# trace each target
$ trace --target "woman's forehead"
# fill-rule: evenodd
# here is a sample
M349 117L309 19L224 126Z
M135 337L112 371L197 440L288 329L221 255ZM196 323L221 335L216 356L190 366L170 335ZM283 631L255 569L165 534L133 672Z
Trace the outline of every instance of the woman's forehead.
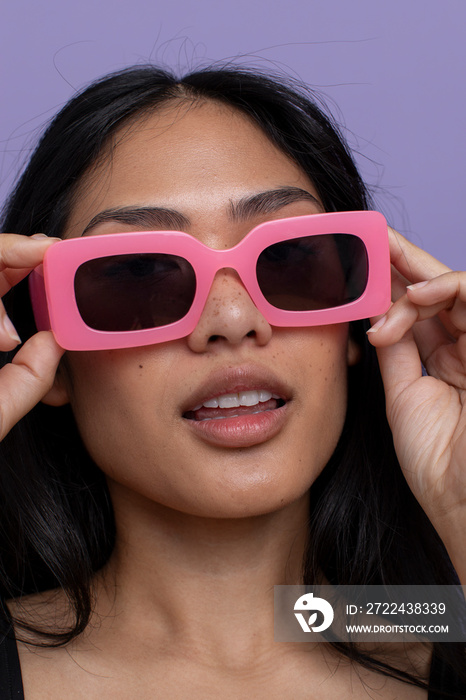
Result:
M119 130L94 167L83 178L74 197L74 205L66 235L81 235L83 228L101 211L117 207L156 206L175 209L187 215L208 210L215 212L226 207L231 200L239 200L254 193L284 187L300 188L319 198L313 183L297 164L286 154L277 147L251 118L230 107L214 101L206 101L199 104L168 104Z

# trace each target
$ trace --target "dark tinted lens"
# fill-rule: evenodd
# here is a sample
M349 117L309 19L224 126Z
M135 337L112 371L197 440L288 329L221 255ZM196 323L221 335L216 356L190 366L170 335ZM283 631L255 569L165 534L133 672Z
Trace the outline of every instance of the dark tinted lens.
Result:
M177 256L165 254L128 254L100 258L83 263L78 269L75 276L75 293L78 308L84 322L93 329L105 331L126 331L159 327L178 321L186 315L192 304L196 288L195 273L189 262Z
M257 277L262 293L269 303L282 310L301 311L339 307L359 298L366 288L368 269L366 248L360 238L350 234L325 234L287 240L270 246L260 254L257 264Z

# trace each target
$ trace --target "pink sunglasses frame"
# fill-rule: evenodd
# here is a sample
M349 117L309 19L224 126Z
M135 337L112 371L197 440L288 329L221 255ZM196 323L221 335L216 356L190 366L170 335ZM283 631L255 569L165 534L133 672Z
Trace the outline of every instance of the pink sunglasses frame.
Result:
M302 327L347 322L384 313L389 307L391 298L390 261L387 225L384 217L380 213L371 211L356 211L318 214L269 221L256 226L235 247L225 250L216 250L206 246L189 234L176 231L149 231L96 235L63 240L48 248L42 265L34 269L29 276L30 292L36 324L39 330L52 330L57 341L64 349L83 351L136 347L179 339L190 334L196 326L204 308L215 275L220 269L233 268L238 273L255 306L271 325L286 327ZM82 263L96 258L122 254L155 252L177 255L186 259L194 268L196 275L196 292L191 308L183 318L163 327L117 332L95 330L86 325L79 314L74 291L74 279L76 271ZM255 270L258 257L265 248L275 243L293 238L333 233L347 233L359 237L366 247L368 262L368 278L365 292L356 300L343 306L328 309L304 311L289 311L276 308L263 297L258 284Z

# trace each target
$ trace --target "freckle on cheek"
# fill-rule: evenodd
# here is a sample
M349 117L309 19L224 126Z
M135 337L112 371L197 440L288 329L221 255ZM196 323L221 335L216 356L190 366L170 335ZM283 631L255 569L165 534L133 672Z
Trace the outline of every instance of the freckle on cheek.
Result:
M143 369L143 365L141 364L139 364L139 368L142 369Z

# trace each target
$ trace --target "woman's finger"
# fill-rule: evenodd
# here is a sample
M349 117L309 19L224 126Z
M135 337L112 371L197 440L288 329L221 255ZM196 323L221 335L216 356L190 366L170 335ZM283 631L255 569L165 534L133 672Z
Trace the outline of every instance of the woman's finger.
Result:
M27 275L33 268L38 266L43 260L44 255L48 247L61 239L48 237L41 234L34 234L34 236L25 236L14 234L6 234L4 233L0 235L0 296L4 296L9 290L13 286Z
M61 239L52 238L38 234L31 236L25 236L14 234L6 234L4 233L0 235L0 271L10 268L20 269L21 268L27 268L32 269L41 263L45 252L48 246Z
M451 271L450 268L442 263L425 251L418 247L392 228L388 227L389 235L390 254L392 263L401 274L412 283L418 282L433 278L447 272Z
M0 372L0 440L2 440L15 424L39 402L52 387L58 365L64 351L55 341L53 335L50 331L42 331L31 338L18 352L11 363L4 366Z
M391 297L393 302L400 298L406 294L406 288L410 283L392 264L391 269Z
M377 346L387 345L398 341L415 323L439 316L434 322L438 324L443 318L445 331L455 338L466 331L466 273L461 272L448 272L436 278L408 288L406 294L393 303L388 312L373 325L369 332L369 336L373 344Z
M411 286L407 287L407 295L410 301L417 305L426 307L444 302L449 300L450 305L446 307L448 310L448 321L460 331L466 331L466 272L449 272L433 279L421 282Z
M4 352L12 350L22 341L7 314L3 304L0 301L0 351Z
M42 262L47 248L59 239L47 237L43 234L35 234L30 237L13 234L0 234L0 297L4 296L14 286L27 276L31 270ZM0 301L0 351L8 351L14 349L21 341L11 321L8 317L2 303Z
M448 306L448 302L444 302L427 307L420 307L411 303L406 295L394 303L386 314L377 320L372 326L367 333L371 343L377 347L387 346L397 342L410 330L413 328L414 324L428 319L432 319Z
M15 269L11 268L8 268L0 272L0 298L4 297L10 290L13 287L24 279L30 273L33 268L19 268Z
M411 333L407 332L399 342L388 346L377 348L377 353L381 372L384 384L387 403L387 407L391 406L399 395L404 391L406 387L422 377L422 367L418 349Z

